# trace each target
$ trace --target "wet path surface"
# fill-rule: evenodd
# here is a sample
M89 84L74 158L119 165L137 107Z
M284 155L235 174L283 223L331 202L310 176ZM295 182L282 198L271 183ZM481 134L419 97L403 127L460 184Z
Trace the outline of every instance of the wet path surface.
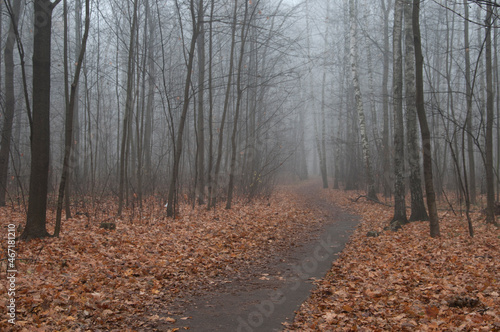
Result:
M296 311L308 297L313 285L314 280L323 278L330 268L337 255L341 252L359 221L357 217L346 213L322 199L319 195L320 188L317 184L313 186L308 185L300 189L299 193L303 196L307 206L318 211L326 221L322 227L316 230L313 239L294 247L283 257L274 257L269 263L269 268L258 272L261 277L251 280L236 280L220 288L214 288L213 292L193 299L182 309L182 316L176 317L178 321L174 325L157 326L158 330L167 331L175 327L182 329L188 327L192 331L215 331L219 332L232 331L253 332L281 331L283 327L282 323L292 321ZM190 317L184 321L181 317Z

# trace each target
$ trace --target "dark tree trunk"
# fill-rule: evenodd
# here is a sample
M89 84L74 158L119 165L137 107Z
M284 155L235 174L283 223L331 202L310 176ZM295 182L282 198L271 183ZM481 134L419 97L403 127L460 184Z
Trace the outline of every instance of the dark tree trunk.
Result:
M209 109L208 126L209 134L208 167L207 174L208 196L207 209L210 209L212 197L212 193L213 181L212 177L213 159L214 159L213 152L213 111L214 107L213 88L213 48L213 22L215 2L214 0L211 0L211 5L209 25L209 49L208 72L208 91Z
M70 161L72 149L73 137L74 111L77 95L77 89L81 70L85 52L88 35L90 19L90 0L86 0L86 5L85 30L74 76L74 79L71 85L71 89L69 101L66 111L65 136L65 144L62 174L60 184L58 196L56 216L56 224L54 232L54 236L58 237L60 233L63 203L63 199L65 194L66 182L70 176ZM66 0L65 2L65 10L66 8Z
M170 182L168 195L167 216L172 218L175 214L174 200L176 195L177 185L181 155L182 155L182 142L186 119L190 101L190 90L194 56L199 30L199 21L197 24L193 1L191 1L190 6L193 25L193 29L188 58L186 79L184 89L184 94L183 107L178 129L176 142L171 180Z
M390 196L392 191L391 188L390 171L391 167L390 158L389 127L389 88L388 90L390 60L389 37L390 37L389 30L389 15L392 5L392 1L390 1L386 4L385 0L380 1L382 5L384 25L383 23L384 39L383 66L382 85L382 92L383 126L382 137L383 159L383 171L382 175L383 177L382 182L384 190L384 196L386 197Z
M231 42L229 61L228 78L227 84L226 86L225 97L221 121L219 129L219 133L217 153L217 157L215 165L214 175L212 189L210 194L211 198L209 204L211 208L215 208L217 199L216 194L218 183L218 178L222 159L223 147L223 137L226 115L227 117L227 111L229 107L229 99L231 91L232 79L234 67L234 54L236 33L237 13L238 2L239 1L235 0L234 5L233 19L232 23Z
M415 86L415 54L413 41L412 10L413 7L412 0L404 0L404 10L405 50L405 80L406 92L407 120L408 161L409 171L409 183L411 195L411 210L410 221L424 220L428 220L428 216L423 198L418 140L416 107L415 102L416 95Z
M393 93L394 115L394 174L395 178L394 191L394 215L391 221L391 227L394 231L407 222L405 197L404 174L404 130L403 107L403 74L402 51L402 26L403 0L395 0L394 18L393 39Z
M10 28L5 45L4 51L5 71L5 111L4 115L0 146L0 206L5 206L8 180L8 174L10 155L10 148L12 136L12 129L15 110L14 72L14 60L13 53L15 41L15 32L19 19L22 1L15 1L12 7Z
M476 201L476 180L475 169L474 148L472 132L472 87L470 63L469 38L469 13L468 0L463 0L464 8L464 28L465 68L466 90L467 107L466 120L466 127L469 134L467 136L468 162L468 170L469 184L470 202L475 205Z
M134 3L132 25L131 24L129 47L127 74L126 97L125 109L124 113L122 134L120 151L119 174L118 212L117 213L119 217L122 212L126 187L126 178L128 159L129 146L130 142L132 116L133 102L133 86L135 66L134 53L136 40L135 39L136 34L137 16L138 0L135 0Z
M198 204L204 204L205 198L205 155L204 110L205 64L205 45L204 22L203 24L204 16L204 12L203 1L199 1L198 11L199 33L198 38L198 69L199 75L198 80L198 116L197 123L198 127L197 144L197 160L198 172L197 170L198 178L197 180Z
M52 3L48 0L34 0L35 35L33 49L33 106L31 134L30 140L31 144L31 168L29 190L29 200L26 226L20 238L26 240L50 236L46 228L46 216L50 153L50 98L51 76L51 34L52 12L54 7L59 1Z
M413 27L415 50L415 64L416 71L415 75L416 83L416 101L417 113L420 125L422 141L423 155L423 168L429 218L430 226L430 233L431 237L440 237L440 229L433 181L432 164L431 137L426 115L425 111L423 87L423 59L421 43L419 17L420 7L420 0L413 0Z
M491 4L488 4L487 9L487 14L485 22L486 29L485 44L486 77L486 91L487 95L486 110L486 141L485 152L486 184L487 196L486 219L487 223L497 224L494 211L495 209L495 200L494 187L495 181L493 165L493 134L494 112L494 100L492 66L492 50L491 35L492 21L491 21L493 10Z
M241 87L241 79L245 52L245 48L247 32L246 27L247 23L248 9L248 4L249 3L245 2L245 12L243 22L242 21L241 37L240 41L241 45L238 63L237 72L237 80L236 85L237 93L236 108L234 117L233 122L233 129L231 137L231 151L230 170L228 187L227 194L226 209L231 209L234 188L234 184L236 173L237 141L237 131L243 91Z

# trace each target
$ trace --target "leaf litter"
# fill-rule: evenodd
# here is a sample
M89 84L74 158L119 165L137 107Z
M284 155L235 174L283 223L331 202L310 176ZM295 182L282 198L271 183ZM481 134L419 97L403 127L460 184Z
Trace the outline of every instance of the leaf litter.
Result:
M220 286L238 279L271 278L259 273L255 266L263 266L302 239L321 223L321 218L305 207L297 203L299 199L292 189L282 188L269 199L257 199L251 203L239 202L230 211L220 207L208 212L205 207L193 208L187 204L181 205L178 218L166 218L164 205L151 199L145 202L142 213L128 209L119 220L105 211L116 211L113 203L101 204L99 212L75 213L75 217L63 222L61 238L38 239L27 242L17 241L16 326L8 323L6 301L0 301L0 330L29 331L118 331L149 330L152 321L168 324L176 322L176 317L165 310L193 296L212 291ZM24 225L25 217L20 208L5 207L0 210L1 225L6 228L11 223ZM7 299L6 265L1 265L0 274L0 296ZM116 230L106 230L99 227L102 221L116 223ZM48 212L48 231L53 230L53 211ZM7 240L2 242L1 258L6 257ZM182 317L180 321L188 321L190 317Z
M349 242L324 279L318 282L316 288L297 313L294 322L287 327L286 331L500 331L500 229L484 223L484 216L479 212L473 214L475 237L469 238L465 216L455 215L446 211L440 211L441 238L436 239L430 238L428 222L412 222L397 232L385 231L393 214L392 208L371 202L360 201L353 203L354 194L333 190L321 192L327 199L352 213L358 214L363 219ZM370 232L378 232L377 236L366 236Z
M120 220L103 211L115 211L112 203L103 204L99 213L80 213L63 223L63 232L60 238L17 242L16 326L9 325L5 313L0 319L0 330L29 331L120 331L149 330L151 321L169 325L179 320L189 322L189 317L164 314L175 303L210 291L236 279L271 278L254 267L265 264L300 241L322 222L322 217L302 204L293 187L281 187L270 200L257 200L250 204L239 203L231 210L206 211L203 207L193 209L187 205L181 206L179 218L167 220L163 206L152 199L146 203L142 214L129 210ZM392 208L370 202L352 202L353 194L335 190L325 190L320 194L332 203L361 216L363 220L325 278L316 282L317 287L298 311L294 322L285 328L290 331L500 331L500 230L485 224L480 213L473 214L476 237L468 237L465 218L440 211L441 239L430 239L427 222L413 222L397 232L383 231L392 216ZM24 224L25 215L12 207L0 209L0 220L4 229L9 223ZM116 222L116 230L104 230L98 226L103 220ZM1 297L7 298L7 282L0 284ZM4 260L0 262L0 278L6 280ZM49 212L49 231L53 226L53 212ZM7 312L6 301L1 301L0 312ZM2 259L6 253L6 241L2 241ZM367 236L367 232L376 232L378 236Z

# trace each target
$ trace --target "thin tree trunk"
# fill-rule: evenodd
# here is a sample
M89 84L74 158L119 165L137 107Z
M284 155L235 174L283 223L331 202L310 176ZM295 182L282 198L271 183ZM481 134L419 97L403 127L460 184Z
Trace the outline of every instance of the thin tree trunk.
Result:
M197 23L193 0L190 0L190 8L193 25L193 29L188 56L187 71L184 89L183 109L181 115L177 134L176 145L174 156L173 166L171 179L169 187L167 211L167 217L174 217L175 211L174 201L176 194L180 161L182 154L182 145L183 136L187 114L189 108L190 98L189 94L190 90L194 56L199 30L199 21Z
M148 18L149 29L148 44L148 90L146 106L146 112L144 136L144 159L145 179L147 183L146 188L146 192L151 190L153 172L152 165L152 142L153 122L153 118L155 95L156 82L155 65L155 56L154 52L156 24L151 13L149 0L145 1L146 11L146 15Z
M326 75L327 65L326 58L323 64L322 86L321 95L321 138L318 151L320 154L320 168L322 177L323 187L324 189L328 188L327 160L326 147L326 126L325 103ZM326 28L324 39L324 44L328 45L329 30L330 24L329 20L330 18L330 2L327 2L327 9L326 13L327 17ZM325 49L325 53L327 52Z
M389 89L388 91L390 57L389 42L389 15L392 5L392 1L390 1L386 4L385 0L381 0L382 7L384 18L383 24L384 38L383 66L382 85L382 98L383 120L382 145L383 149L383 178L384 196L388 197L391 193L390 176L390 154L389 131Z
M248 9L248 2L245 2L245 11L241 30L240 47L240 51L238 63L236 88L237 92L236 108L233 120L233 130L231 138L231 151L230 170L226 205L226 209L231 209L234 187L234 181L236 169L237 145L237 130L243 91L241 87L241 78L242 74L247 33L246 25L247 27Z
M55 238L59 236L61 228L61 220L63 204L63 200L66 187L66 182L70 176L70 161L73 142L74 107L76 102L77 88L79 81L80 74L85 53L90 23L90 0L86 0L85 17L85 30L75 72L73 81L71 85L71 92L66 111L65 136L65 145L63 167L59 189L56 216L56 223L54 233ZM66 8L66 0L64 0L64 7Z
M403 107L403 79L402 42L402 29L403 7L403 0L395 0L393 38L393 87L394 121L394 172L395 178L394 191L394 215L391 221L391 229L396 230L407 222L405 197L404 174L404 130Z
M130 127L133 105L133 91L135 64L134 58L136 38L137 14L138 0L134 0L132 17L132 23L130 31L130 36L128 52L127 78L126 91L126 100L123 121L121 144L120 150L119 173L118 211L116 215L121 216L123 208L124 197L126 188L126 175L129 145L131 132Z
M493 9L490 3L487 6L487 14L485 22L486 29L485 50L486 74L486 91L487 95L486 108L486 131L485 154L486 182L487 196L486 219L486 223L497 224L494 211L495 209L495 202L494 185L495 181L493 165L493 134L494 112L494 97L492 71L492 51L491 34Z
M208 192L208 196L207 209L210 209L210 205L212 200L212 193L213 181L212 177L213 159L213 104L213 85L212 87L213 79L213 20L214 14L215 0L211 0L211 5L209 25L209 51L208 74L208 89L209 111L208 126L209 124L209 155L207 175Z
M204 113L205 66L205 43L204 18L204 12L203 1L199 1L198 11L199 33L198 38L198 71L199 75L198 80L198 115L197 124L198 128L197 155L198 177L197 182L198 204L204 204L205 198L205 154Z
M325 100L326 78L326 67L323 73L322 85L321 100L321 137L319 146L320 156L320 167L322 178L323 188L328 188L327 160L326 149L326 127L325 104Z
M219 130L218 147L217 157L215 167L213 184L212 189L210 206L215 209L216 203L216 194L218 183L218 178L220 170L220 166L222 159L223 137L225 121L227 113L229 106L229 101L231 90L231 86L234 67L234 53L236 33L237 14L238 0L235 0L234 5L231 42L230 53L229 60L230 58L229 68L228 79L226 88L225 97L221 122Z
M420 8L420 0L413 0L413 13L412 18L415 49L415 61L416 103L417 113L420 125L422 141L423 155L423 163L424 179L429 217L430 229L430 233L431 237L440 237L440 229L433 181L432 166L432 161L431 138L430 132L425 111L423 87L423 58L421 44L419 16Z
M465 60L466 97L467 101L466 125L468 134L467 136L468 166L469 171L468 174L470 186L469 187L471 205L476 203L476 181L475 168L474 147L472 133L472 89L470 57L469 34L469 13L468 0L464 0L464 34Z
M355 91L356 109L358 114L359 128L361 136L361 141L366 174L366 179L368 188L367 193L367 198L378 201L375 188L375 183L372 170L371 163L368 140L366 132L366 128L364 111L357 67L357 28L356 17L355 0L349 0L350 18L350 55L351 65L352 81Z
M77 85L75 92L75 102L73 108L73 124L72 122L73 130L73 147L74 153L71 153L70 157L71 173L68 177L66 183L66 188L64 197L65 199L65 213L66 219L71 218L70 199L71 191L73 187L79 187L77 182L80 178L79 169L80 147L79 114L79 85ZM78 57L81 51L82 41L81 23L82 5L81 0L77 0L75 4L75 18L76 16L75 25L75 56ZM67 101L66 103L69 103L69 95ZM88 182L88 179L84 179L85 182ZM74 60L78 63L78 58ZM67 84L65 88L66 91Z
M18 24L21 11L21 3L24 7L24 1L19 0L14 2L14 4L11 8L11 20L4 50L5 72L5 108L0 145L0 206L5 206L8 181L8 174L12 136L12 129L15 110L15 98L14 75L14 58L13 53L15 41L15 31Z
M418 120L417 117L415 99L416 101L415 80L415 54L413 40L412 13L413 4L411 0L405 0L403 5L404 7L405 50L405 84L406 88L407 126L408 155L409 175L409 181L411 196L411 210L410 221L423 220L428 220L428 216L423 198L418 138L417 125Z

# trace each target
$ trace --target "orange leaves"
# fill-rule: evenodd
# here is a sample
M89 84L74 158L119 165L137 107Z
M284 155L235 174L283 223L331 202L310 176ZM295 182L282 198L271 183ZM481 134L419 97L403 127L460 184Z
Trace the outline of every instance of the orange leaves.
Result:
M270 258L279 255L280 250L285 250L318 223L312 212L297 207L296 196L290 190L285 190L269 200L256 201L248 205L240 203L230 210L219 208L214 211L206 211L206 207L181 206L177 219L164 219L164 206L153 200L145 200L142 214L132 211L125 211L121 221L112 216L115 209L112 202L102 202L95 211L75 211L74 218L63 223L63 232L61 238L19 242L19 256L26 260L18 261L18 322L22 322L24 328L31 331L37 326L50 330L149 330L153 321L162 324L172 325L182 323L185 319L177 319L166 313L167 307L182 298L186 299L193 294L216 289L224 284L231 283L234 278L253 278L256 264L265 265ZM7 208L0 208L0 222L2 226L12 222L24 224L26 217ZM99 229L100 222L107 220L116 222L116 230ZM6 321L0 320L0 330L10 329ZM6 312L5 301L0 301L0 311ZM53 227L51 213L49 213L49 228ZM0 270L0 278L6 279Z
M434 319L436 319L437 318L440 311L438 307L434 306L429 306L425 308L425 312L428 317Z
M349 312L352 312L354 310L351 306L347 305L343 305L342 308L343 311L351 313Z
M363 221L325 279L319 283L318 288L302 306L293 325L288 330L313 330L344 331L364 328L369 330L388 331L492 331L499 330L500 314L499 280L500 272L500 230L486 225L479 216L472 215L476 235L474 239L468 238L466 219L443 211L440 216L442 235L440 239L431 239L428 234L428 222L412 222L397 232L384 231L392 217L392 208L361 200L353 203L352 198L360 196L339 191L328 190L322 192L323 197L362 217ZM467 305L450 305L457 295ZM369 230L381 233L376 237L366 237ZM464 298L478 299L478 303L473 306L469 304L476 301L464 301ZM323 289L332 289L332 295L325 297Z

